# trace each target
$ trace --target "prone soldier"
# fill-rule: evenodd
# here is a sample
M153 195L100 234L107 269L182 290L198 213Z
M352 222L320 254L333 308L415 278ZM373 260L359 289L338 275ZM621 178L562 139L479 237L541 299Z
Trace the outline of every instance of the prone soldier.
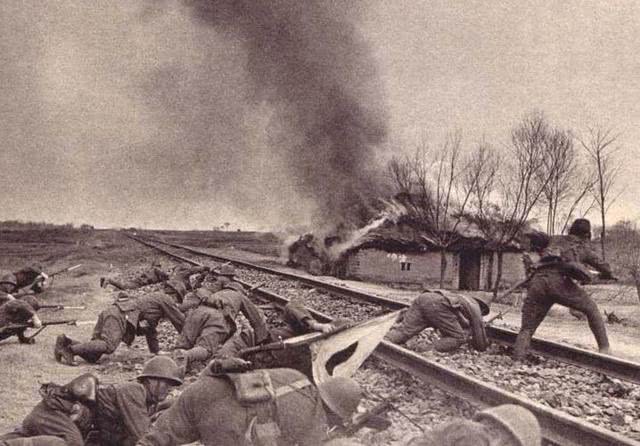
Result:
M48 277L43 271L42 267L38 264L23 268L13 273L6 274L0 278L0 304L7 302L18 295L37 294L43 292L43 282Z
M25 336L26 329L23 325L29 325L34 328L38 328L42 327L42 323L36 312L37 306L37 301L31 296L25 296L25 299L17 299L11 300L0 307L0 341L12 336L17 336L20 343L27 344L33 343L36 340ZM15 324L23 327L15 328L10 327Z
M122 291L114 303L100 313L90 341L81 343L73 340L63 334L57 337L54 352L56 361L76 366L75 359L76 354L91 363L95 363L104 354L114 353L121 341L130 346L137 335L145 335L150 353L158 353L160 349L156 327L160 320L164 318L168 319L178 332L182 331L184 320L184 316L170 296L160 293L151 294L137 298L131 298Z
M163 282L169 279L168 274L161 269L161 264L154 262L151 267L132 279L126 280L119 280L107 277L100 277L100 286L104 288L110 285L120 290L125 290L136 289L144 286Z
M219 445L289 445L314 446L322 444L327 438L328 427L332 420L340 424L349 423L359 404L362 392L358 384L350 378L332 378L316 387L302 373L289 369L256 370L248 373L221 373L215 368L218 363L214 359L195 383L189 386L159 418L148 433L138 442L137 446L171 446L189 443L199 440L206 446Z
M426 290L416 298L402 316L403 319L390 330L386 337L388 341L399 344L403 344L426 328L435 328L441 333L442 337L434 342L432 346L437 352L446 352L455 350L468 341L467 329L471 330L471 346L478 351L485 351L489 345L482 317L489 314L489 305L479 297L470 297L441 290L430 291Z
M599 259L589 246L591 235L590 221L586 219L576 219L571 226L567 236L554 237L553 241L545 233L537 232L527 234L531 241L532 248L540 254L541 259L530 279L525 300L523 304L521 328L514 346L514 359L521 360L525 357L533 335L546 316L551 307L556 303L585 314L588 320L589 326L596 339L600 353L610 354L610 347L604 321L596 303L575 281L587 283L592 279L583 265L588 265L597 270L603 279L613 279L609 265Z

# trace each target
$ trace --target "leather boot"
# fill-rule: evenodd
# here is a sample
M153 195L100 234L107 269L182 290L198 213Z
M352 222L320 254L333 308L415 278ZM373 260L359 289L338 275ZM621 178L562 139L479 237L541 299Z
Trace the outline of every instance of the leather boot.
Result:
M70 366L75 366L77 365L75 361L73 352L69 349L72 341L63 334L57 337L55 346L54 351L54 356L57 362L64 363Z

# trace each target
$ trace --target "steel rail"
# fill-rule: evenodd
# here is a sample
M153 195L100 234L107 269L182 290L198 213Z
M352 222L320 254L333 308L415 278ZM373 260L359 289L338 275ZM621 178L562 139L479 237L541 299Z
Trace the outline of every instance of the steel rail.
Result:
M429 385L434 385L455 396L482 407L494 406L504 404L516 404L528 408L539 421L545 441L560 446L640 446L639 442L571 416L533 401L453 370L399 346L383 340L374 352L375 356L391 365L417 377ZM171 252L145 240L128 235L129 237L145 245L153 248L169 256L194 265L201 265L201 263ZM259 297L282 307L290 300L264 289L260 288L253 291ZM321 322L330 322L332 317L312 309L307 309ZM251 284L237 279L245 288L251 288Z
M640 363L627 360L566 344L535 337L531 341L531 350L537 354L612 377L635 383L640 385ZM220 256L186 246L154 239L154 242L159 243L224 262L231 262L241 266L292 279L328 291L333 294L343 297L354 298L381 305L394 310L406 308L410 304L394 299L373 295L297 274L278 270L242 260ZM517 332L506 328L491 326L487 326L487 334L493 341L508 345L513 345L517 336ZM127 235L149 246L154 246L135 237Z

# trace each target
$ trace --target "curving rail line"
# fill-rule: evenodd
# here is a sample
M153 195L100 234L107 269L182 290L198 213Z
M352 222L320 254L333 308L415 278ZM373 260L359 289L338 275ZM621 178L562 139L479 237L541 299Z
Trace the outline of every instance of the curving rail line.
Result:
M381 359L417 377L430 385L436 386L454 395L482 407L504 404L517 404L527 408L535 414L541 426L545 441L554 445L583 446L640 446L639 442L581 420L561 412L450 369L424 357L394 344L384 341L378 347L374 354ZM370 295L294 274L282 272L247 262L222 257L179 245L155 240L151 242L142 238L126 234L130 238L173 258L195 265L202 265L197 261L167 250L154 243L159 243L188 251L195 254L209 257L222 262L230 262L250 268L254 268L273 274L284 276L323 288L334 294L346 295L376 302L394 309L407 307L407 304L390 299ZM286 305L288 299L261 288L254 292L261 298L270 300L278 305ZM583 361L582 354L587 351L556 344L556 349L576 350L571 354L563 354L570 358L578 358L578 362L568 361L586 368L588 361ZM318 319L327 322L331 320L330 316L314 310L310 310ZM629 362L628 367L635 367L635 377L632 381L637 382L640 365ZM548 341L537 340L537 348L548 348ZM596 368L600 372L610 374L601 368ZM548 354L553 355L556 350L550 349ZM247 283L243 283L247 287L251 286Z

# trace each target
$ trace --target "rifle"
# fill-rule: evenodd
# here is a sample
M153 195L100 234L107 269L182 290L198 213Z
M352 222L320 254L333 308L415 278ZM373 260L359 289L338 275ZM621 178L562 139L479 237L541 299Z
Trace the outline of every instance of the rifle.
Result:
M353 421L341 429L332 430L328 436L331 439L344 435L349 436L355 434L360 429L370 424L374 424L374 426L367 426L376 428L378 430L383 430L389 427L392 424L387 420L380 416L393 408L392 404L388 401L383 401L364 413L359 413L354 416Z
M40 304L37 306L41 309L53 309L57 311L60 310L82 310L86 309L86 306L82 305L83 306L68 306L61 304Z
M76 325L76 319L68 319L64 320L42 321L41 327L33 334L24 338L30 340L34 338L40 333L48 326L53 325ZM12 330L18 330L30 328L34 327L30 324L26 323L20 324L9 324L3 327L0 327L0 334Z
M485 322L485 326L488 326L492 324L495 320L504 318L502 317L511 311L511 309L507 309L506 311L499 311L498 314L495 315L490 318L486 321Z
M342 326L337 327L336 330L330 333L314 332L292 337L285 340L281 339L275 342L260 345L243 349L239 352L239 356L242 357L262 352L281 350L307 345L319 340L329 337L350 327L349 323Z
M34 286L43 281L47 278L51 278L61 274L67 272L74 270L82 266L82 264L78 264L73 266L61 269L56 271L52 273L43 275L44 273L39 274L34 281L28 285L21 287L21 290L25 288L31 289Z

